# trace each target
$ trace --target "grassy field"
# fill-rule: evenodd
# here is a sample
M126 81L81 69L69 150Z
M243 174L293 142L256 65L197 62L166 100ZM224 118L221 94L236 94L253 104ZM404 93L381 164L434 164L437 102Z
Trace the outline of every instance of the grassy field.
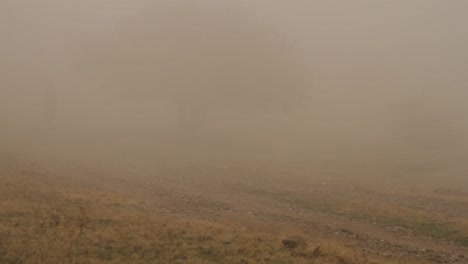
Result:
M406 206L385 203L391 198L367 200L355 195L353 199L337 195L329 190L325 192L313 191L312 187L291 191L264 184L262 188L233 184L233 188L219 189L214 193L207 192L206 196L190 196L191 191L218 184L207 178L202 178L191 188L181 188L177 182L168 182L172 192L150 197L145 194L148 190L132 191L126 181L122 192L120 188L111 188L107 182L121 182L121 178L107 178L100 185L83 179L79 181L59 173L54 173L35 165L14 162L2 165L0 176L0 263L465 263L467 231L465 217L449 217ZM395 250L398 234L391 236L381 230L388 227L418 237L425 237L415 243L421 247L398 245ZM290 248L284 246L283 239L297 234L306 241L306 245ZM306 225L307 221L317 223L313 229ZM437 247L441 242L450 240L447 245ZM233 192L236 196L230 197L227 192ZM180 199L188 195L189 201ZM323 194L330 195L330 199L326 199ZM225 209L218 204L227 204ZM389 240L388 244L378 241ZM246 206L255 206L255 210Z

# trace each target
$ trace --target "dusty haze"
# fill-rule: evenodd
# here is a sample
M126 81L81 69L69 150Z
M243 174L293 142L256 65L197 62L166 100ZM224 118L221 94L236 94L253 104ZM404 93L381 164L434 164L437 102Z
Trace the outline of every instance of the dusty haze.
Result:
M467 104L468 34L466 14L468 3L462 0L444 1L429 0L411 1L208 1L139 1L107 0L63 1L2 0L0 4L0 94L1 150L6 153L58 161L91 162L124 166L145 166L169 160L222 163L280 161L308 164L312 167L324 166L351 176L370 171L393 176L423 173L442 178L462 179L465 175L468 140Z

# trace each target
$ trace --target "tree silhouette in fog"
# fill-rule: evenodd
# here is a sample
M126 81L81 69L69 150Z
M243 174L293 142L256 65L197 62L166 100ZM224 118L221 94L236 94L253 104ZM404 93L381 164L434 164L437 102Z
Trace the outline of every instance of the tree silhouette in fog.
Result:
M194 1L172 1L153 5L137 17L125 21L114 31L104 35L91 42L84 48L80 63L83 76L91 84L101 88L106 91L113 90L126 96L149 97L162 101L174 103L178 108L181 137L187 138L195 134L204 121L205 116L212 111L221 111L229 109L245 114L255 111L283 111L294 107L304 100L308 87L308 77L304 72L304 68L294 55L293 49L268 26L248 15L242 8L215 1L199 3Z

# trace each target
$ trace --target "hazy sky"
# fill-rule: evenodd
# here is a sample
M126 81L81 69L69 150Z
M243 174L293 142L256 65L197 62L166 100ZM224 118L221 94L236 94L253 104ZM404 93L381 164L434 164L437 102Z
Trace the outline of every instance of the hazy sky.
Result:
M468 106L463 102L468 95L466 86L468 79L468 2L463 0L374 0L268 1L264 0L220 1L196 1L206 6L242 9L252 20L275 33L277 38L285 41L291 49L291 56L303 64L304 70L312 80L310 101L290 116L260 122L252 117L217 129L225 132L237 125L256 124L259 131L271 131L271 126L278 127L273 137L251 137L267 145L274 138L278 145L308 147L323 145L320 151L333 154L337 148L344 151L363 152L369 147L373 152L402 147L424 152L426 145L435 153L447 153L452 145L459 145L466 140ZM107 129L124 130L130 123L148 134L156 128L138 122L136 116L164 118L166 112L141 104L126 112L121 103L106 99L104 108L98 108L104 101L89 93L89 85L74 69L82 48L91 43L105 42L108 35L141 18L142 14L151 14L151 7L178 1L122 0L78 0L70 1L48 0L1 0L0 5L0 40L1 68L0 91L2 116L11 131L20 131L26 135L40 125L44 86L57 86L63 119L70 130L106 133ZM251 130L244 130L244 134L255 133ZM407 142L420 142L413 146ZM212 21L222 25L223 21Z
M465 72L468 66L468 34L466 14L468 10L468 3L462 0L444 1L433 0L387 1L360 0L356 1L272 1L243 1L223 1L231 4L244 7L252 17L269 25L285 37L294 42L306 61L311 65L311 73L324 84L355 89L359 86L370 86L374 89L379 89L380 83L397 82L399 87L391 88L404 90L443 85L445 89L460 87L467 79ZM66 52L77 47L86 38L95 36L119 26L122 21L139 15L151 3L168 1L141 1L105 0L65 1L49 0L43 1L3 0L1 11L2 46L10 49L7 55L12 56L45 57L70 55Z

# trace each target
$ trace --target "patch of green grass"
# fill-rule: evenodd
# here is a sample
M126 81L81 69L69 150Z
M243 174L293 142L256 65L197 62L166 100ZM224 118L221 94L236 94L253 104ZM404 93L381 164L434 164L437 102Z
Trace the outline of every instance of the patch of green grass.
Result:
M371 220L383 225L399 227L406 228L404 229L412 230L418 234L440 239L446 239L455 241L465 246L468 246L468 237L460 236L461 230L457 229L449 223L431 220L427 220L409 219L408 217L388 218L380 216L378 217L374 217L364 213L355 211L348 213L343 214L343 215L352 217L358 219L367 221Z
M320 212L329 213L333 213L337 210L339 206L338 202L325 201L309 200L305 200L290 198L288 198L284 200L289 203L305 209Z
M390 217L380 216L376 217L365 212L355 211L340 211L340 207L343 206L343 202L312 199L308 200L299 198L288 192L280 191L272 191L261 189L252 189L244 188L243 191L250 194L260 196L280 202L286 203L308 210L336 215L366 221L374 221L377 223L388 226L401 227L415 232L418 234L439 239L445 239L454 241L464 246L468 246L468 236L461 236L462 231L459 230L450 223L437 221L428 219L428 220L413 219L408 216L402 217Z
M301 199L296 197L292 194L288 192L275 191L271 191L256 189L244 189L244 192L254 195L260 196L280 202L287 203L291 205L299 207L304 209L318 212L329 213L335 213L339 207L340 203L336 201L323 200L311 199Z
M97 224L102 225L109 225L114 224L115 221L111 219L97 219Z
M198 250L197 254L200 258L209 260L211 261L222 262L223 258L223 254L218 250L220 249L212 246L200 246L199 248L198 246Z
M365 213L356 211L351 211L349 212L344 212L336 213L342 216L345 216L354 219L366 221L374 221L374 219L378 219L374 217Z
M437 238L451 238L458 234L458 231L452 228L449 224L441 222L433 222L429 221L419 222L417 221L413 223L409 222L409 227L416 231L417 232L426 235Z
M453 239L453 240L459 244L465 247L468 247L468 236L458 236Z

